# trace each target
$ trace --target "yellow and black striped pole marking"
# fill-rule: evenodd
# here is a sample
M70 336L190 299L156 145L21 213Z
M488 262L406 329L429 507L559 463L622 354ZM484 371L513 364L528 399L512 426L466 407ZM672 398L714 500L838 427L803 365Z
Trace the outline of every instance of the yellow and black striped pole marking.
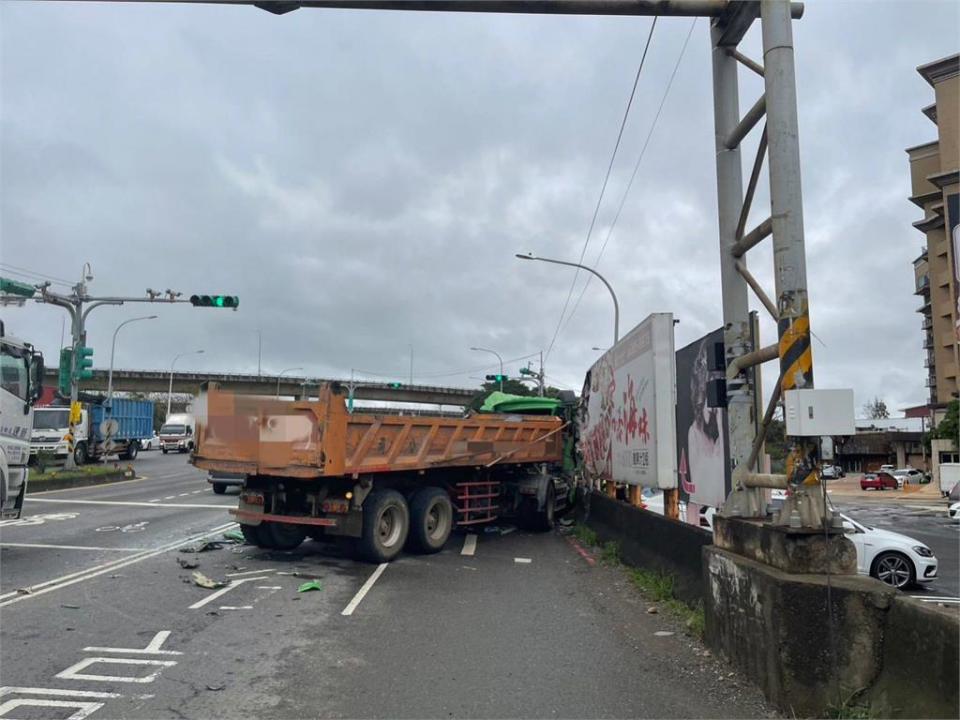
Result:
M784 394L789 390L801 388L813 388L813 378L812 355L809 315L805 307L801 313L792 317L781 317L778 323L780 368L782 380L781 389ZM815 485L819 483L818 467L819 463L817 443L798 440L791 448L786 459L786 473L791 484Z

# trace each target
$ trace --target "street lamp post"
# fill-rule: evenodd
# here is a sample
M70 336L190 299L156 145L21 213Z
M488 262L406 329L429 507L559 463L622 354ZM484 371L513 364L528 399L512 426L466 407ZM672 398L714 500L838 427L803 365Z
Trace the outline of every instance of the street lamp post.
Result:
M169 383L167 405L166 417L170 417L171 410L172 390L174 366L179 358L188 355L205 353L203 349L200 350L187 352L176 355L171 364L170 378Z
M277 383L276 398L279 399L280 384L282 375L287 372L296 370L299 371L305 370L301 367L291 367L280 371L277 377Z
M499 380L500 391L503 392L503 375L504 373L502 357L495 351L490 349L478 347L471 347L470 350L475 351L480 351L490 353L495 355L498 359L500 367L500 382Z
M581 264L548 258L538 257L531 254L521 254L519 253L515 256L520 259L529 260L533 260L579 268L592 274L600 279L608 289L613 300L615 316L614 323L614 345L619 341L619 304L615 293L609 282L598 272L592 268Z
M113 392L112 383L112 377L114 365L115 348L118 333L121 328L126 325L138 321L155 319L159 316L151 315L130 319L123 322L118 325L113 334L111 350L110 363L108 374L108 378L107 399L106 404L108 411L112 411L112 396Z

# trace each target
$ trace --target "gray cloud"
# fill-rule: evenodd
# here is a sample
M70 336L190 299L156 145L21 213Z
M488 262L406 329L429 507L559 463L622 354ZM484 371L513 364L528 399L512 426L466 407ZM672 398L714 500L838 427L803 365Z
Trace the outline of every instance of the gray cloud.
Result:
M86 259L95 267L94 293L138 294L148 287L231 292L242 296L239 313L163 307L158 320L124 329L117 365L163 368L177 351L203 347L207 353L180 362L200 369L251 370L256 367L257 329L263 330L265 370L304 365L310 373L344 375L354 368L404 378L412 343L418 380L472 386L489 358L467 350L472 345L492 346L511 358L536 352L550 344L573 271L513 260L518 250L574 259L578 257L649 21L645 19L510 17L301 10L279 18L248 8L7 3L0 7L0 161L0 249L2 261L73 279ZM947 2L810 4L796 31L806 231L818 385L855 387L858 403L878 394L894 408L924 401L922 354L911 267L923 239L910 225L920 214L908 201L909 171L903 148L933 138L936 130L919 111L933 96L914 66L957 50L958 6ZM706 22L699 22L633 190L600 265L619 291L623 333L653 310L676 313L678 348L721 323L709 55ZM658 27L621 153L587 258L595 259L690 22L664 18ZM550 355L548 375L575 389L596 354L589 347L610 343L611 309L604 289L594 282ZM36 305L2 311L9 327L55 357L63 311ZM144 306L97 310L88 329L100 363L107 364L112 329ZM769 248L751 256L751 268L773 289ZM743 75L742 104L746 108L760 91L760 82ZM760 192L752 221L763 219L766 192ZM756 28L745 46L759 58ZM764 320L763 338L773 340L775 329Z

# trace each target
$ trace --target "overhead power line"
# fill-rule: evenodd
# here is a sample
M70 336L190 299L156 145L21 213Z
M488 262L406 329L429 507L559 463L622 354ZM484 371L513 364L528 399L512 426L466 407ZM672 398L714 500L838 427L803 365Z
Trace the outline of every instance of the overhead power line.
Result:
M499 369L499 363L493 363L455 371L447 371L440 373L433 373L415 374L414 379L450 377L488 370ZM390 378L405 377L407 373L396 373L390 374L354 369L355 374L384 378ZM539 351L530 354L514 358L504 359L503 363L506 364L534 358L539 356Z
M616 213L593 265L596 270L611 237L613 231L618 221L643 159L673 84L698 18L693 19L664 92L657 110L643 144L629 180L622 195ZM571 311L567 317L563 330L568 327L593 277L590 273Z
M6 272L24 277L43 281L46 280L68 286L72 285L71 281L61 278L14 265L7 263L0 262L0 269Z
M651 24L644 48L614 146L593 214L578 262L582 264L598 215L621 141L647 55L658 18L655 16ZM545 360L549 357L560 330L579 275L579 268L576 268L574 276L552 339L545 353Z

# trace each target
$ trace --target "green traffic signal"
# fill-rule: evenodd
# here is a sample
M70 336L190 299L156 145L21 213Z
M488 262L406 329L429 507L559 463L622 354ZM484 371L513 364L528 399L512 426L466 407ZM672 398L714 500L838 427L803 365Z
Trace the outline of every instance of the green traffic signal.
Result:
M485 380L493 382L501 382L505 381L509 379L507 375L503 374L490 374L485 376Z
M67 397L70 395L71 383L71 376L73 353L72 348L62 348L60 354L60 359L58 381L58 392L63 397Z
M94 352L93 348L81 346L77 348L77 359L75 373L77 380L91 379L93 376L93 363L92 356Z
M239 296L217 295L203 295L195 294L190 297L191 304L195 307L212 307L236 309L239 305Z
M399 389L403 387L403 384L399 382L391 382L389 386L393 389Z

